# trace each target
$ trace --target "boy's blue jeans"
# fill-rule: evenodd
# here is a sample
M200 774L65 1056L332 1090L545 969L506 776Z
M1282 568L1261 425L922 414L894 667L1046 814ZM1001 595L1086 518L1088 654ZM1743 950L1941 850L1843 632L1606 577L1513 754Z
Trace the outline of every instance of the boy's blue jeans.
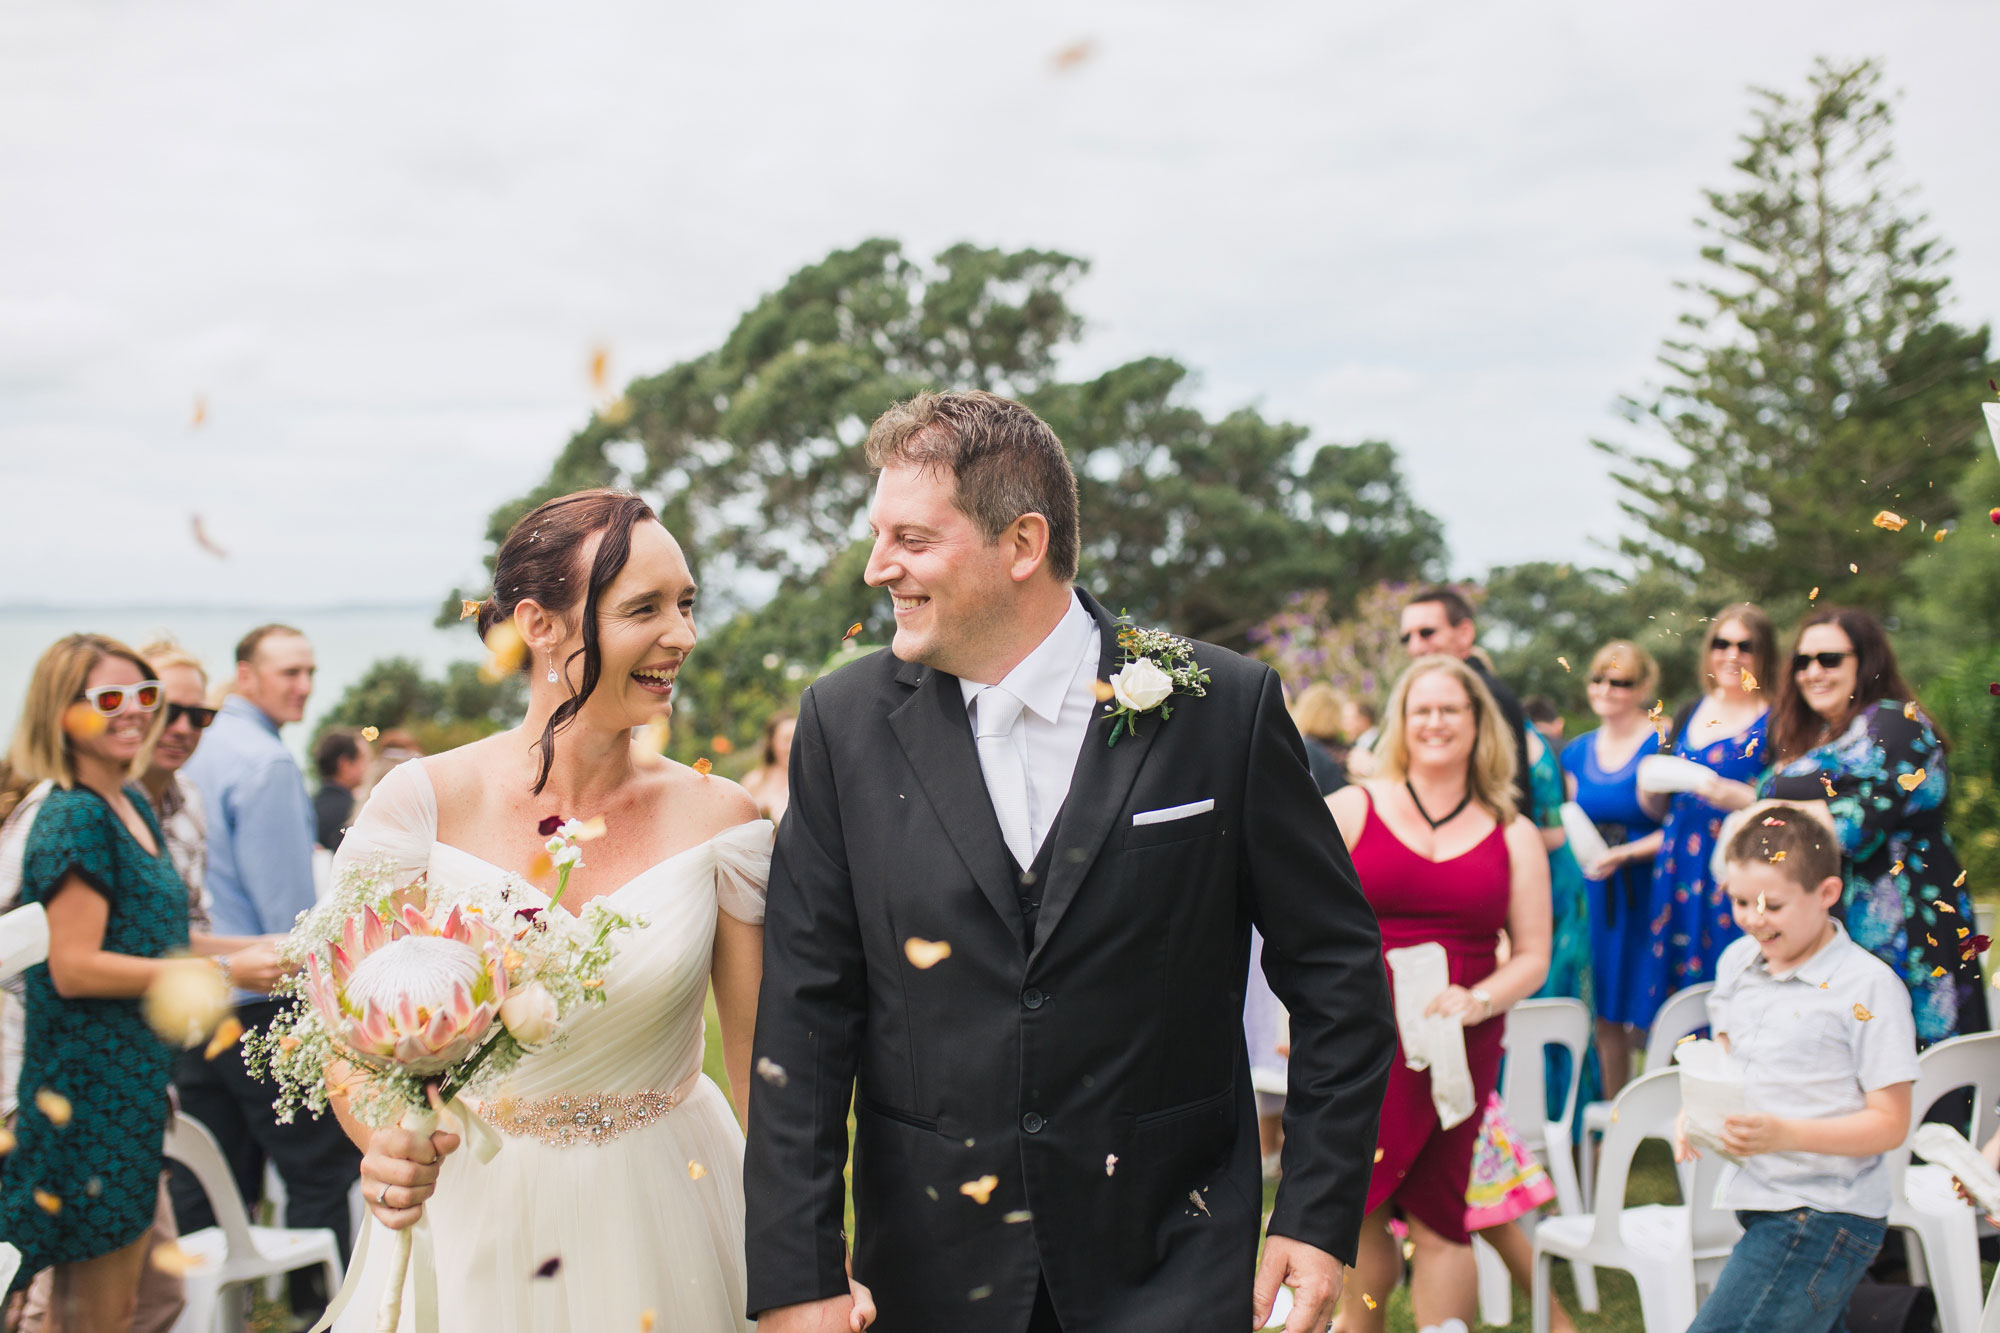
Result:
M1748 1328L1773 1333L1845 1333L1844 1314L1854 1290L1882 1245L1886 1220L1800 1208L1781 1212L1738 1211L1737 1218L1745 1230L1688 1333L1737 1333Z

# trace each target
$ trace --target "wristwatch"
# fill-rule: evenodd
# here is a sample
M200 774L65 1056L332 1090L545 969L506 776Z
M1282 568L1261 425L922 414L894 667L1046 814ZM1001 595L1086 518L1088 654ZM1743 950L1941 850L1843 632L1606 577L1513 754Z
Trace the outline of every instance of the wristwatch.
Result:
M1496 1007L1492 997L1483 987L1475 986L1468 989L1468 993L1483 1006L1482 1022L1489 1020L1496 1012Z

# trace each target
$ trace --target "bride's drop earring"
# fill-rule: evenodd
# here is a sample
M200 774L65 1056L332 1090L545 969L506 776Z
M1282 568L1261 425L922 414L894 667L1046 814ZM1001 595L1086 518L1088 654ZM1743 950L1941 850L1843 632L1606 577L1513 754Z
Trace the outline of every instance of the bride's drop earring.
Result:
M558 683L558 675L553 665L552 653L549 658L549 666L546 678L549 684L553 684Z

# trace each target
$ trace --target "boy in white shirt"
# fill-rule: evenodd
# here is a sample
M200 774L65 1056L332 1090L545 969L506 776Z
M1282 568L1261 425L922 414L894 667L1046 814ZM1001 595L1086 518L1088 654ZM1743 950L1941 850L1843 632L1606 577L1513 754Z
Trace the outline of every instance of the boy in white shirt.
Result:
M1688 1333L1759 1329L1774 1333L1845 1333L1844 1314L1853 1290L1881 1245L1890 1199L1883 1154L1903 1144L1911 1118L1911 1086L1918 1073L1909 992L1890 968L1850 939L1830 913L1842 894L1838 844L1832 830L1802 809L1774 804L1756 809L1726 847L1727 884L1737 925L1746 933L1722 953L1708 1011L1715 1038L1730 1048L1744 1068L1748 1111L1725 1121L1724 1143L1743 1163L1724 1193L1746 1231ZM1685 1162L1697 1154L1677 1132L1676 1156Z

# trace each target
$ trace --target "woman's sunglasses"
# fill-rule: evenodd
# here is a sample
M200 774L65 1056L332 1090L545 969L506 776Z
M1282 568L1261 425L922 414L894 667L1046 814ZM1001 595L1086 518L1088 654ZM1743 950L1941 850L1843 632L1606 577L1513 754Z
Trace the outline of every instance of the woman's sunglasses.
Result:
M1595 685L1602 685L1619 689L1632 689L1639 683L1634 679L1613 677L1601 674L1589 677L1589 683Z
M218 715L218 710L206 707L169 703L167 707L166 726L171 727L184 716L196 730L204 730L211 725Z
M98 714L108 717L115 716L126 709L128 703L139 711L148 713L157 711L161 704L163 689L162 683L153 679L132 685L111 685L82 690L82 698L88 701Z
M1830 651L1809 654L1801 653L1794 656L1792 660L1792 668L1795 674L1804 672L1810 665L1816 663L1822 668L1829 671L1838 668L1842 661L1855 655L1851 652Z
M1710 650L1716 652L1724 652L1733 648L1742 654L1748 656L1754 653L1755 645L1753 641L1746 640L1736 641L1717 636L1711 639L1709 646Z

